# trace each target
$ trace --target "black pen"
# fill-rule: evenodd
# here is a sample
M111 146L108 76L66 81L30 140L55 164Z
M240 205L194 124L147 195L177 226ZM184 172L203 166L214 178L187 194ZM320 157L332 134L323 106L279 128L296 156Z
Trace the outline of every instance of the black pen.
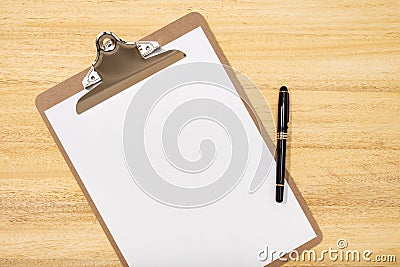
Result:
M288 127L287 125L289 121L289 95L288 90L286 86L282 86L279 93L278 112L277 137L276 165L276 201L279 203L283 202L284 188L285 172L286 150L287 131Z

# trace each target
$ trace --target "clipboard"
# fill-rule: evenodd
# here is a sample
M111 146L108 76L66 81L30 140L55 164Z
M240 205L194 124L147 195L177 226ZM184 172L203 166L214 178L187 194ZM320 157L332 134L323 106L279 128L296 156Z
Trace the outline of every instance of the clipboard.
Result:
M45 111L83 90L82 81L86 76L90 78L91 68L88 68L59 84L37 96L36 101L36 105L39 112L80 187L108 238L120 260L124 266L129 266L128 263L107 226L86 188L83 182L53 128L45 113ZM191 13L145 37L143 40L155 40L162 46L195 29L201 27L221 63L225 65L229 65L228 61L222 51L203 16L198 13ZM142 70L135 69L136 75L131 75L135 77L122 82L118 81L118 85L113 93L103 89L110 87L110 84L104 84L104 87L97 87L98 91L103 90L107 93L99 99L90 98L87 102L83 97L82 104L77 109L77 113L83 112L121 91L126 87L172 64L185 56L178 51L169 51L168 53L154 58L149 62L142 66ZM316 237L296 249L300 254L303 250L312 248L322 240L322 234L310 211L290 175L288 174L287 181L293 192L296 199L316 234ZM248 111L252 110L251 104L244 90L235 76L235 74L228 71L228 74L241 98L245 100L244 102ZM274 146L262 125L256 123L270 151L274 151ZM281 266L284 262L275 260L267 266ZM250 112L250 114L255 123L257 119L256 114ZM148 71L150 65L155 65L152 71Z

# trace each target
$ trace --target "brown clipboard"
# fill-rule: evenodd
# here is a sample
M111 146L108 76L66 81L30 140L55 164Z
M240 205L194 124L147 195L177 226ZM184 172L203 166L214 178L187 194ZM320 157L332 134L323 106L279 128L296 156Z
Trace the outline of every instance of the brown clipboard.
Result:
M44 112L50 108L83 90L82 82L89 69L86 69L42 93L37 96L35 102L37 108L59 149L93 211L113 247L123 266L128 266L127 262L121 252L96 207L82 181L68 156ZM151 34L141 40L155 40L162 46L174 40L196 28L201 27L222 64L229 66L228 61L218 44L211 30L204 17L196 12L188 14ZM291 188L296 198L317 236L317 237L302 245L296 249L299 254L306 249L310 249L322 241L322 234L306 203L290 175L287 173L287 181ZM245 92L237 79L236 80L235 74L228 70L227 72L243 101L253 120L259 129L270 151L273 152L275 148L272 141L261 124L257 124L258 119L256 114L249 111L254 110L251 105ZM286 262L275 260L267 266L280 266Z

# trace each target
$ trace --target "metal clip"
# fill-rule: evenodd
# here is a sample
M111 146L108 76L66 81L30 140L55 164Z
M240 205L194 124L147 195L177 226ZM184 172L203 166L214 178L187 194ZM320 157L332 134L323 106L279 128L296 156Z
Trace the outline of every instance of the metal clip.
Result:
M88 73L86 75L82 81L82 86L83 84L84 89L89 89L90 87L94 88L93 87L101 82L101 79L98 73L94 70L94 66L91 66Z
M150 55L155 51L160 48L160 46L158 42L154 41L137 41L136 44L137 48L139 51L141 55L144 59Z
M160 48L159 42L153 41L147 41L127 42L121 39L116 35L112 32L104 31L97 36L96 41L97 54L96 58L88 72L82 81L83 88L88 90L92 89L101 83L102 79L100 75L96 72L95 67L98 62L100 58L100 54L105 52L106 53L112 52L116 49L119 44L131 45L135 45L143 59L147 58L153 53Z

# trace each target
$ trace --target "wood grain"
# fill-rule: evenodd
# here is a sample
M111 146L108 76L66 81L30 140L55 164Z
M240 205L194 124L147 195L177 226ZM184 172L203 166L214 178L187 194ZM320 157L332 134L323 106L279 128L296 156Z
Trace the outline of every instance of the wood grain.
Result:
M34 98L41 92L89 66L95 56L94 37L101 31L110 30L127 40L135 40L192 11L199 11L205 16L232 66L243 72L258 85L276 113L277 90L282 83L290 87L292 105L291 116L290 171L319 225L323 234L323 242L316 248L317 252L336 246L338 238L346 238L350 249L370 250L377 254L397 255L397 263L373 263L379 266L396 266L400 260L400 179L399 175L400 149L400 2L395 1L244 1L37 1L3 1L0 8L0 32L2 41L0 73L0 266L119 266L118 259L35 108ZM330 266L345 265L326 260L322 262L290 262L290 266ZM352 266L366 266L372 263L345 263Z

